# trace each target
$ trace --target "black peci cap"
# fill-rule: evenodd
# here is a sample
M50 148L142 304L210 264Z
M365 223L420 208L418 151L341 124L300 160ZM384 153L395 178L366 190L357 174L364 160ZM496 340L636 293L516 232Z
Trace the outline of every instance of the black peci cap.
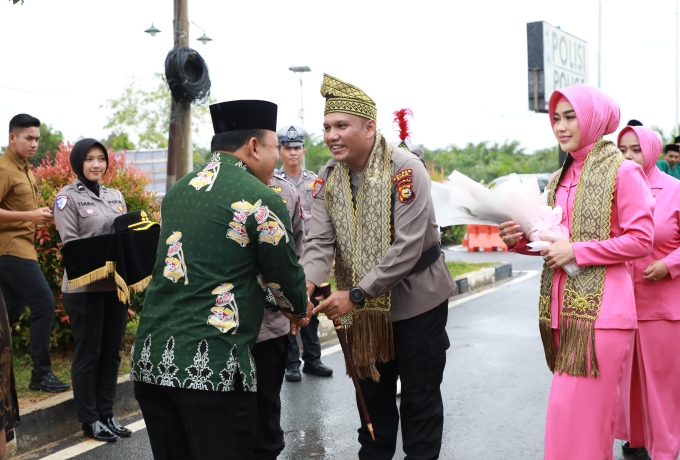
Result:
M680 152L680 146L679 146L675 144L667 144L664 149L664 153L668 153L669 151Z
M215 134L239 130L260 129L276 131L277 113L277 105L268 101L256 100L236 100L210 105L210 111Z
M632 119L628 121L627 126L643 126L642 122L639 122L641 121L634 119Z
M680 144L680 136L676 136L678 137L675 137L674 142L676 144Z

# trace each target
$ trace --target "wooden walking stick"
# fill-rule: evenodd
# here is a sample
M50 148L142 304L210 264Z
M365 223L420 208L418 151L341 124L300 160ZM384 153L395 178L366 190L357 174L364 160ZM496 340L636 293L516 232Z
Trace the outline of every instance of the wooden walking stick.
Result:
M345 359L347 370L354 384L358 402L368 428L370 434L373 441L375 441L375 436L372 423L367 409L359 383L350 349L347 340L346 333L339 320L335 319L334 325L343 353ZM331 288L329 283L323 283L314 291L314 297L323 297L325 300L331 293Z

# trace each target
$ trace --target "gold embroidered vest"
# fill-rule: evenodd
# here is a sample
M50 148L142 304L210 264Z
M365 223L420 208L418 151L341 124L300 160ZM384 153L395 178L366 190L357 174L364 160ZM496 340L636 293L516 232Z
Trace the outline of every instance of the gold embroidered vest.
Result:
M375 143L365 168L363 178L359 186L355 201L353 201L350 179L350 170L344 163L337 163L326 182L325 203L336 234L335 277L339 290L348 290L355 285L375 266L384 258L391 243L390 223L392 202L391 165L392 148L380 134L376 134ZM364 306L358 306L340 320L346 331L358 377L379 381L379 374L375 366L376 362L387 362L394 359L394 349L391 316L391 291L376 298L367 298Z
M544 263L541 280L539 307L539 326L548 365L551 371L565 372L572 376L599 377L599 368L597 360L594 325L601 308L604 285L606 266L584 266L578 275L567 278L562 296L562 309L559 320L560 330L559 347L556 347L552 334L550 306L554 271ZM613 143L600 138L592 148L586 159L577 184L572 214L571 242L581 242L593 240L603 241L610 238L611 214L616 178L620 164L625 158ZM555 192L565 166L547 184L548 202L551 207L555 207Z

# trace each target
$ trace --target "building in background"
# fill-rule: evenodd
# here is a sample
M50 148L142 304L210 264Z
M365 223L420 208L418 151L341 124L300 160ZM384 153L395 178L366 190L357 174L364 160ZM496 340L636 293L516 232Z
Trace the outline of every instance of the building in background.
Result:
M149 173L151 180L150 184L147 185L146 190L154 192L156 194L160 193L164 194L166 190L167 164L168 148L164 149L145 149L126 152L126 163L133 165L143 171Z

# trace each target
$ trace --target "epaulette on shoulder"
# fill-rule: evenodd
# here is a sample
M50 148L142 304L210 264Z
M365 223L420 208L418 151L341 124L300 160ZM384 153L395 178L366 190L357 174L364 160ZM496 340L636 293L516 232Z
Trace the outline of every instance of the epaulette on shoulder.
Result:
M274 174L275 177L279 180L286 183L288 185L297 192L297 190L292 182L291 182L284 177L279 174Z

